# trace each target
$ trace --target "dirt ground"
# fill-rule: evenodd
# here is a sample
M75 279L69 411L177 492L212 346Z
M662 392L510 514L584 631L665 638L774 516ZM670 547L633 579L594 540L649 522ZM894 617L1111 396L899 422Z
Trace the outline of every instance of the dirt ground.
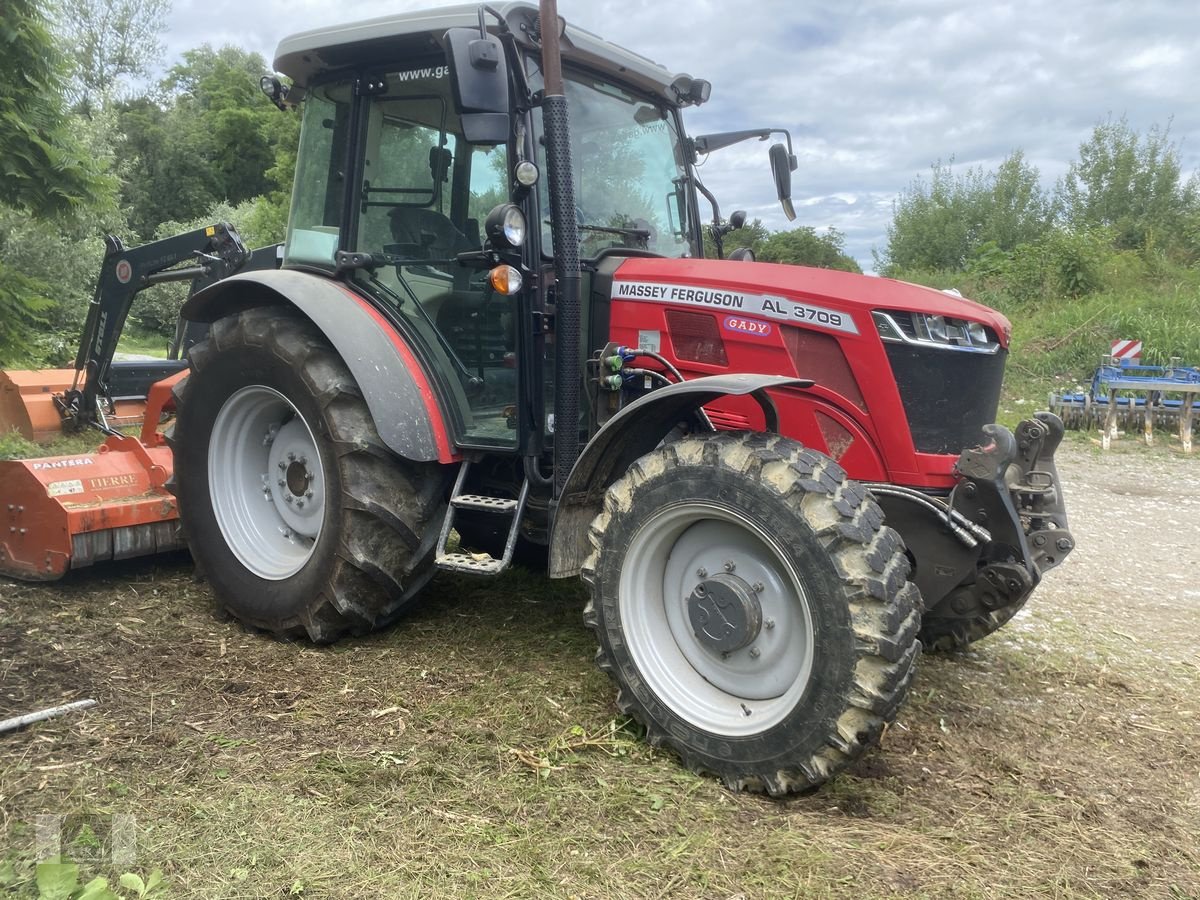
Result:
M93 710L0 736L0 886L29 897L40 816L64 816L63 853L84 859L87 875L163 869L171 897L1011 897L1200 897L1200 460L1126 443L1103 455L1084 437L1073 437L1059 454L1078 549L1008 627L959 656L924 658L908 704L878 749L816 793L781 801L731 793L638 741L634 725L615 716L608 680L595 670L578 587L514 572L494 582L437 579L419 610L385 633L321 649L252 635L219 615L185 557L110 565L43 587L0 581L0 718L87 696L101 701ZM133 817L137 848L132 860L111 863L105 830L118 816Z

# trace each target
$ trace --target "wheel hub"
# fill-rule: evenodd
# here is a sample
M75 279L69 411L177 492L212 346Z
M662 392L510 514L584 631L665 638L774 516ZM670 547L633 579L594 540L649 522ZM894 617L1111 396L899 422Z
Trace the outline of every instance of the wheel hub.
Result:
M718 652L729 653L747 646L758 637L762 624L762 610L756 594L749 584L738 576L721 573L706 579L697 584L686 601L689 620L696 636L703 646Z
M312 473L307 468L304 463L298 461L288 464L285 476L286 485L292 495L298 497L303 496L313 479Z

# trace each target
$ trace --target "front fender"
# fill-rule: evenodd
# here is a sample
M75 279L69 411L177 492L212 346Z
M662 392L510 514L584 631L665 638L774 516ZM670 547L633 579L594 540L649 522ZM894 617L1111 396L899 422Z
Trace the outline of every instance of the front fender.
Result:
M590 440L573 467L564 485L550 530L549 541L550 554L549 575L556 578L570 577L578 573L587 554L587 528L601 509L605 491L637 459L657 447L679 423L691 419L701 407L722 396L750 395L762 406L768 430L778 431L778 415L766 389L788 386L802 388L813 386L812 380L783 376L738 374L703 377L678 383L653 391L623 409L606 423Z
M345 362L357 382L383 442L401 457L418 462L452 462L457 458L450 443L446 422L429 380L403 336L363 298L338 281L309 272L283 269L239 273L195 293L184 305L180 315L188 321L209 323L250 308L288 304L298 309L318 327Z

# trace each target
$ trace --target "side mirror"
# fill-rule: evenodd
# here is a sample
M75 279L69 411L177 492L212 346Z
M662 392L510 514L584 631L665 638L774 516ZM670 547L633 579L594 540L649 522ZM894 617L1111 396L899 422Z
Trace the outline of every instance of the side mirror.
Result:
M748 247L741 247L734 250L729 254L728 259L735 261L745 261L752 262L756 261L756 257L752 249Z
M736 210L730 215L729 222L730 227L735 230L743 228L745 224L747 216L747 212L744 210Z
M772 171L777 190L777 194L785 215L790 221L795 219L795 212L791 197L791 172L797 168L797 162L794 155L789 154L784 144L778 143L771 146L769 153Z
M471 143L498 144L507 142L511 131L510 104L507 64L503 48L495 36L481 36L479 29L455 28L446 32L445 38L454 100L461 117L464 138Z

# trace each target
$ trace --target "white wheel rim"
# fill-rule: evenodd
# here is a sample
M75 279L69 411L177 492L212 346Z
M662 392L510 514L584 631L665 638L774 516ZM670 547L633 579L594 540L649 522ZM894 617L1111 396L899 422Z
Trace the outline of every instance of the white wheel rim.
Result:
M776 540L744 516L717 503L693 501L673 505L657 512L633 536L621 571L618 602L624 640L640 675L654 694L678 716L711 733L733 737L755 735L778 724L796 707L809 683L813 664L814 629L806 591L791 561ZM689 617L688 601L697 584L724 571L749 584L761 610L761 624L746 645L722 654L697 637Z
M254 384L238 390L225 401L214 422L209 444L208 467L209 490L215 519L230 550L248 570L266 580L281 580L296 574L310 558L321 530L325 508L325 484L321 457L310 428L293 404L277 390Z

